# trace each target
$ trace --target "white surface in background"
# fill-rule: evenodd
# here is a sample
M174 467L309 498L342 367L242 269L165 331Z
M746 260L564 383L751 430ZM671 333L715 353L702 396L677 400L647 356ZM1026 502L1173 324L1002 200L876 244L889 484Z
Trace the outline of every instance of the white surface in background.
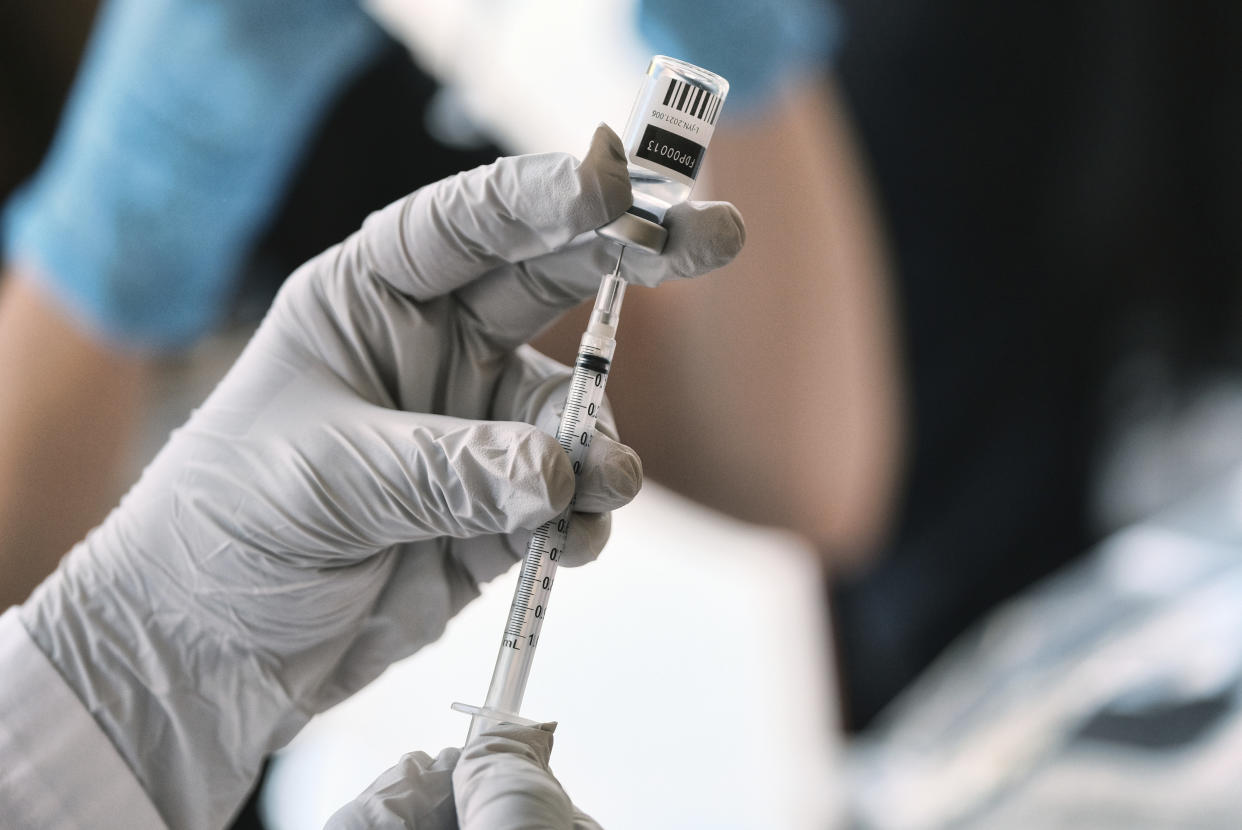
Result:
M405 43L421 66L455 91L468 112L510 152L583 151L596 124L603 120L619 132L623 128L652 53L636 33L634 0L596 0L568 3L558 0L454 0L364 0L363 6L396 37Z
M575 802L608 828L823 828L831 824L839 799L830 660L820 578L813 553L788 535L731 521L649 484L634 503L615 514L613 537L599 562L584 568L560 570L522 715L560 722L551 766ZM274 830L316 827L409 750L436 751L464 740L469 719L448 709L453 700L480 704L486 690L516 577L515 568L453 620L443 638L392 669L360 694L313 721L274 763L265 796L265 814Z

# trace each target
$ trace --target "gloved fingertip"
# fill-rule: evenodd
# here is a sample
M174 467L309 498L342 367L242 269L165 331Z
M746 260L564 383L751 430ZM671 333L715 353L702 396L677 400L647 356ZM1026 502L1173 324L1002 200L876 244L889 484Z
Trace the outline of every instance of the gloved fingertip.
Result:
M643 480L643 464L637 452L627 445L614 440L600 441L602 452L598 462L603 473L602 477L605 487L614 502L613 507L619 507L633 499L641 488Z
M545 471L549 504L556 512L567 508L574 496L576 485L576 480L571 461L553 437L537 431L539 438L549 440L556 451L547 454L548 462Z
M727 209L727 213L733 221L735 226L736 244L735 255L744 247L746 239L746 230L744 220L739 210L731 203L725 202L724 204Z
M701 273L722 267L732 261L740 252L745 244L746 234L745 224L740 212L735 206L727 202L688 202L678 206L679 210L670 212L671 225L676 226L679 222L693 229L687 252L691 266Z
M684 279L699 276L728 265L741 252L746 240L745 224L738 209L728 202L684 202L669 208L664 223L669 231L669 241L661 255L652 255L638 251L626 257L627 276L633 281L649 287L670 279Z
M457 763L460 757L461 751L460 747L450 747L441 749L429 768L437 770L447 769L451 770Z
M501 439L519 445L524 449L521 455L530 460L536 465L544 487L548 506L556 510L564 509L573 498L576 482L571 461L555 437L531 425L514 423L505 425L518 432ZM516 478L521 478L521 464L511 467L510 473Z
M593 218L595 228L614 219L630 207L633 198L628 173L624 148L619 137L608 125L601 122L594 131L589 149L579 168L584 190L588 191L593 188L598 192L600 213Z
M474 422L465 428L448 432L437 440L440 450L449 462L437 483L440 490L451 495L455 501L452 512L469 532L461 535L473 535L479 532L509 532L536 527L565 509L574 496L575 477L569 458L554 438L530 425L513 422Z
M595 561L601 554L611 535L611 513L587 513L575 511L569 527L569 533L560 561L562 567L579 567Z
M610 459L617 469L617 475L614 481L618 498L624 498L626 502L632 500L638 493L641 488L643 480L643 468L641 459L633 449L626 445L617 443L614 457Z
M597 143L603 143L611 157L620 162L625 163L626 157L623 143L617 133L606 123L601 120L597 125L592 137L592 144L593 148Z
M634 449L598 434L593 442L589 459L577 482L575 509L582 512L604 513L624 506L633 500L641 489L643 478L642 463Z

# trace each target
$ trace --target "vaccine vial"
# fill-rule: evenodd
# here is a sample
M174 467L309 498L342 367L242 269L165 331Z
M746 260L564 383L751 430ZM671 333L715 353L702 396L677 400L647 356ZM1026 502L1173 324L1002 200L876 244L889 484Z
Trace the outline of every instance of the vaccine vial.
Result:
M706 151L720 117L729 87L727 80L707 70L673 58L659 55L652 58L622 136L627 157L634 202L626 216L600 229L600 233L625 245L651 250L662 249L666 234L660 226L668 209L688 197L702 168Z

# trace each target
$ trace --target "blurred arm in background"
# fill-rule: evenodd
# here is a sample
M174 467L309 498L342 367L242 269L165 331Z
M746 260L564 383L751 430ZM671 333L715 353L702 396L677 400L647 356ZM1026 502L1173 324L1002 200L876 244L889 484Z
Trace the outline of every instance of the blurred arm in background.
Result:
M836 569L858 565L874 552L885 531L900 470L903 424L896 338L887 265L860 158L843 107L831 82L805 82L788 90L757 117L725 119L716 134L697 198L729 197L747 217L748 247L736 261L708 282L665 285L658 296L637 288L626 297L625 358L610 378L610 394L621 430L643 458L646 474L705 504L752 521L786 527L816 541ZM586 317L563 320L537 344L557 357L569 356Z
M11 268L0 282L0 575L0 608L20 601L53 568L59 556L105 515L123 485L120 472L144 403L151 367L140 355L113 349L86 335L37 285L37 279Z
M341 85L376 53L382 34L352 0L319 0L301 5L294 16L282 2L237 0L206 5L178 0L111 0L102 7L53 145L34 179L10 200L4 212L5 289L0 294L0 557L0 608L20 601L68 548L97 522L123 482L120 466L143 408L142 390L151 377L147 357L185 349L221 320L246 253L267 220L318 119Z

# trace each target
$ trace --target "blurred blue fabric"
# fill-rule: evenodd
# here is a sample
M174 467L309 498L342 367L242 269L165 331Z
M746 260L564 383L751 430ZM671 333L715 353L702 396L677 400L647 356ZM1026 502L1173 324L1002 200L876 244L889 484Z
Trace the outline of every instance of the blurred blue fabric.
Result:
M282 0L110 0L102 10L53 145L39 172L8 205L4 219L5 249L10 260L31 264L60 302L89 328L117 343L144 349L187 345L215 324L232 293L234 278L256 234L261 231L317 121L341 86L384 43L381 31L352 0L306 0L293 9Z
M772 93L795 74L821 71L831 58L841 37L841 19L835 7L826 0L747 0L743 3L724 0L685 0L676 3L665 0L639 0L639 31L656 52L687 61L725 77L730 83L728 117L751 115L771 101Z

